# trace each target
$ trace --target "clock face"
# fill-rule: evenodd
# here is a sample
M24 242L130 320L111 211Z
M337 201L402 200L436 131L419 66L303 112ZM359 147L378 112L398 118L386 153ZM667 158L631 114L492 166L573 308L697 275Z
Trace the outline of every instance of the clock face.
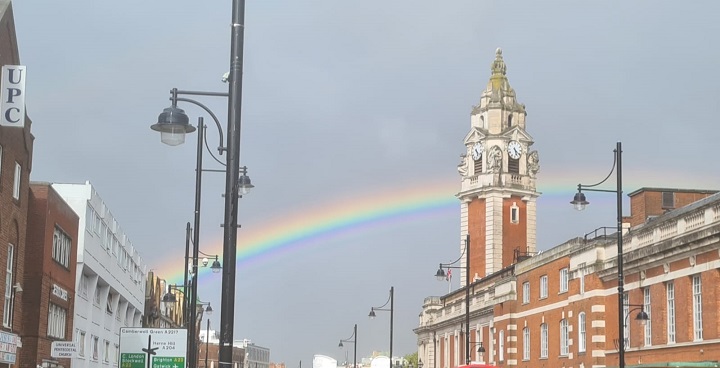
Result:
M479 143L474 144L472 148L471 153L473 160L477 161L478 160L482 157L483 147L482 143L478 142Z
M516 141L510 141L508 145L508 154L511 158L515 159L519 159L522 153L522 147L520 143Z

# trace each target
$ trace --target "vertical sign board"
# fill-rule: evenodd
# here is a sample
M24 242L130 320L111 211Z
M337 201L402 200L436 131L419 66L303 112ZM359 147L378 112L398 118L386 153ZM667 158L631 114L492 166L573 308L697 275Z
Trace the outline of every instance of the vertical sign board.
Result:
M18 346L19 341L19 337L14 334L2 331L0 331L0 363L7 364L15 364L16 360L16 350Z
M121 328L120 333L120 368L186 368L187 329L136 328Z
M1 78L0 109L0 126L24 127L25 117L25 85L26 73L25 66L17 65L4 65L2 68Z

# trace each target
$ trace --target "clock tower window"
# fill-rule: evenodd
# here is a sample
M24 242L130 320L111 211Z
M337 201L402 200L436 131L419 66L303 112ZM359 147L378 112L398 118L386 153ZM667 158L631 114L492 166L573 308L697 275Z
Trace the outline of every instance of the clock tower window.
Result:
M519 159L515 159L509 156L508 161L508 172L512 174L519 174Z
M510 208L510 219L511 223L518 223L519 221L519 208L515 202L514 201L512 205Z
M482 154L481 154L478 159L474 161L474 174L477 175L481 174L482 173L483 165L483 159Z
M507 123L507 127L510 128L512 125L512 119L513 117L511 113L510 115L508 115Z

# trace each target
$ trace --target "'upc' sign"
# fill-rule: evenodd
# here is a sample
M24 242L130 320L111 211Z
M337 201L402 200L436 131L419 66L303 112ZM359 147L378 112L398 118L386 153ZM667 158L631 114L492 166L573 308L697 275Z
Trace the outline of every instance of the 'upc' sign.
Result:
M24 127L25 117L25 81L26 73L25 66L15 65L3 65L2 71L0 111L0 125L5 126Z

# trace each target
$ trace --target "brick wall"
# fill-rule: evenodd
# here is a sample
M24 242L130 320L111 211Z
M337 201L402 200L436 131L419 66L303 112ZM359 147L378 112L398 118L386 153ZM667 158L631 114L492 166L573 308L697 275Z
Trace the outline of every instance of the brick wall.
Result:
M652 188L642 188L629 194L630 199L631 215L625 218L632 226L640 225L646 222L648 217L659 216L670 210L683 207L704 198L717 192L718 191L698 190L672 189ZM670 192L674 193L673 197L673 205L669 207L663 207L663 193Z
M28 199L28 219L26 253L26 262L24 276L24 293L22 320L24 328L23 333L23 348L19 358L19 367L24 368L34 368L45 360L56 361L66 366L70 366L70 359L51 358L51 344L53 340L72 341L73 314L72 302L75 294L75 279L77 259L78 217L70 207L51 187L49 183L31 183ZM52 337L48 335L48 314L51 303L66 310L65 338ZM53 259L53 244L56 227L65 233L71 240L68 267Z

